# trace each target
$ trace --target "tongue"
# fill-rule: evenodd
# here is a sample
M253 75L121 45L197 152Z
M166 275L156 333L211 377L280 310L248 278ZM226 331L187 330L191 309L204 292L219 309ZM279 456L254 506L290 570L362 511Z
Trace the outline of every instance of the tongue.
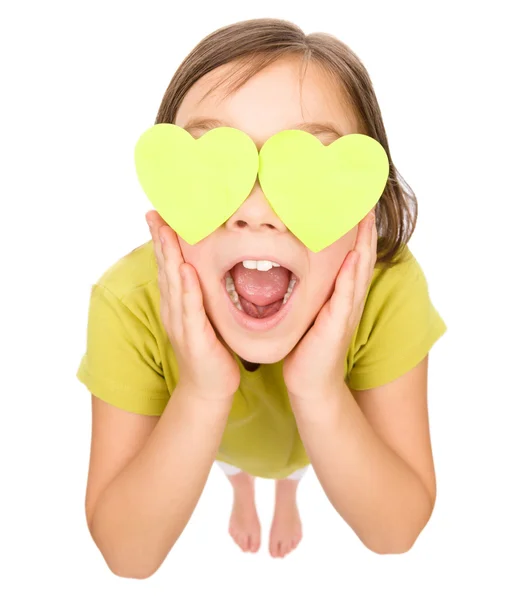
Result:
M267 271L260 271L256 269L248 269L244 267L242 263L238 263L230 271L241 305L247 314L256 318L262 318L270 316L278 311L282 304L284 296L287 291L291 275L290 271L283 267L274 267Z

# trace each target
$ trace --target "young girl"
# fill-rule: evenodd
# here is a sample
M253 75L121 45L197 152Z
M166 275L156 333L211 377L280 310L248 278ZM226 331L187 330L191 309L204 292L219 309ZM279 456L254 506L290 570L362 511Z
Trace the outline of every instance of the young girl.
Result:
M121 576L145 579L157 570L184 529L200 497L214 460L225 472L235 491L229 532L243 551L258 551L261 536L254 495L254 477L275 478L275 508L269 543L270 556L283 557L297 547L302 535L296 500L297 485L310 463L333 506L367 547L377 553L400 553L409 550L430 518L437 494L428 423L427 392L428 351L447 328L430 300L425 275L407 245L416 224L416 201L393 165L379 108L369 76L357 56L346 45L326 33L306 35L290 21L255 19L224 27L203 39L178 68L163 98L156 122L179 125L197 139L215 127L235 127L251 137L258 149L279 130L306 130L326 146L349 133L362 133L377 140L387 152L390 168L385 188L376 205L354 228L319 252L312 252L283 224L267 200L258 182L236 212L212 233L194 245L187 244L153 209L146 216L152 239L111 266L92 287L86 352L77 375L92 393L93 427L85 510L90 533L112 571Z

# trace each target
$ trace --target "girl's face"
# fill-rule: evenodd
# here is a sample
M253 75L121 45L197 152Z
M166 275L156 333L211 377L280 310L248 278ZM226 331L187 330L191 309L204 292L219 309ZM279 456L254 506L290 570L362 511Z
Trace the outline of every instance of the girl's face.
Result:
M294 347L313 324L318 313L333 292L337 274L347 254L355 245L357 226L328 247L317 253L311 251L289 231L268 203L257 180L248 198L226 222L210 235L192 247L178 236L184 260L193 265L200 279L205 310L216 332L239 357L254 363L273 363L282 360ZM300 61L288 58L275 62L254 76L237 91L226 97L223 85L203 99L215 83L232 69L232 65L225 65L212 71L196 82L186 95L177 113L175 124L185 128L195 137L199 137L216 124L187 127L191 120L211 119L241 130L250 136L259 150L267 139L281 130L296 129L298 124L309 123L308 131L326 145L339 137L333 132L323 131L311 123L328 123L344 134L357 132L356 119L341 103L338 90L318 67L309 62L300 96ZM224 276L231 265L247 257L262 258L273 255L280 264L289 264L299 280L286 316L270 330L254 331L245 327L233 316L225 288Z

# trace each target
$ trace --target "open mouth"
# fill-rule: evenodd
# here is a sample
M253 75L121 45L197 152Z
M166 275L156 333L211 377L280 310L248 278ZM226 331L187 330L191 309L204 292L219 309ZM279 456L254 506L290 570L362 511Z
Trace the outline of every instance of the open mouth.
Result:
M223 275L223 283L227 295L239 321L248 328L260 330L268 328L279 322L289 311L289 304L295 293L299 280L295 274L286 268L269 261L247 260L236 264Z

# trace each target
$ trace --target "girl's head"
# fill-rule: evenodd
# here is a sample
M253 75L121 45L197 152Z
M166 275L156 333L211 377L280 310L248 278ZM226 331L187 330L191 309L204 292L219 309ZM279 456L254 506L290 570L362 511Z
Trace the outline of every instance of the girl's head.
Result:
M282 130L303 128L327 146L343 134L363 133L377 140L386 151L390 164L389 179L376 209L379 263L392 263L400 248L407 243L414 229L416 217L416 199L411 191L405 192L391 159L381 115L369 76L357 56L342 42L324 33L305 34L293 23L275 19L253 19L222 28L203 39L185 59L178 69L166 91L155 123L172 123L185 128L196 138L212 128L223 125L237 128L249 135L259 149L269 137ZM355 246L357 227L320 252L313 253L291 233L275 213L257 182L248 198L226 222L209 236L193 246L179 238L184 259L193 265L200 279L206 311L216 331L236 354L251 363L274 363L285 357L302 338L333 291L337 274L347 253ZM225 274L235 259L248 256L259 257L274 256L291 265L298 281L290 313L272 329L257 333L244 328L233 318L225 290Z

